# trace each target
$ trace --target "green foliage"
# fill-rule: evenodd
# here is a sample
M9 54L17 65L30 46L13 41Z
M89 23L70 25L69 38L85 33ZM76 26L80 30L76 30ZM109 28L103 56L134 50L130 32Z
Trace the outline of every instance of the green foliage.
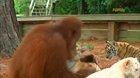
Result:
M106 6L109 6L108 11L108 13L140 13L140 9L138 8L140 8L140 4L139 0L110 0L110 3ZM113 11L113 9L121 9L117 11Z
M91 14L96 13L97 14L102 13L100 14L104 13L107 13L106 6L106 2L105 4L104 0L86 0L86 1L88 5L88 13Z
M77 1L75 0L59 0L54 7L54 13L57 14L77 14L78 12L77 5Z
M90 14L103 14L118 13L140 13L140 1L138 0L60 0L56 1L56 2L53 7L53 13L56 14L76 14L81 13L85 14L83 13ZM14 0L15 2L15 7L17 14L25 14L28 10L30 4L30 0Z
M23 14L27 12L29 8L30 2L30 0L14 0L16 13L19 14Z

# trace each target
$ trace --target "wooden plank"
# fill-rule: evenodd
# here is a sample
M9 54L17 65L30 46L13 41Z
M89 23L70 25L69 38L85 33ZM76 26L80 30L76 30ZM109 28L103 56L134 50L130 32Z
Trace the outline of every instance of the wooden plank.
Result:
M120 22L120 30L138 30L139 29L140 31L140 22L138 23L133 22L135 23L129 23L125 22L127 23L122 22L121 24Z
M118 36L119 26L118 28L117 23L113 22L108 22L108 39L109 41L113 41L116 40L114 41L118 40Z
M96 23L92 22L93 23L84 23L84 26L81 28L92 29L108 29L107 24L108 26L107 22L105 23L101 23L103 22L99 23L100 22Z
M126 31L120 31L119 36L121 38L135 38L140 40L140 30L128 30Z
M136 42L140 42L140 39L136 38L119 38L119 41L123 41Z
M20 22L24 22L31 21L29 22L38 21L46 21L55 20L59 20L66 17L71 16L75 16L84 21L140 21L140 14L93 14L91 15L54 15L42 17L17 17L17 20Z
M90 31L108 31L108 29L83 29L81 30Z
M24 25L23 28L23 37L31 28L32 30L33 25Z
M82 29L82 32L81 39L88 39L92 38L97 39L107 39L107 30L99 30L89 29L91 30L87 29Z
M105 29L91 29L87 28L89 29L82 28L82 32L81 39L87 39L91 38L102 39L107 39L107 31L109 30ZM23 27L24 35L34 26L31 25L24 25Z

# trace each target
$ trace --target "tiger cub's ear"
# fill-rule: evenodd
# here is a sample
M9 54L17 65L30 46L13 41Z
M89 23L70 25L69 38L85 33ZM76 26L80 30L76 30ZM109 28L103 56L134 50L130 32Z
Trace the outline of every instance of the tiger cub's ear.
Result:
M106 43L112 46L116 46L117 44L117 42L113 41L106 41Z

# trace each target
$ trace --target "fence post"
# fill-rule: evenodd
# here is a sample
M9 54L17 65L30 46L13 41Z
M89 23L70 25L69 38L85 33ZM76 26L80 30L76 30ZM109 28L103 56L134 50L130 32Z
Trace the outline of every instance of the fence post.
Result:
M108 22L108 40L111 41L117 41L119 37L119 24L115 22Z

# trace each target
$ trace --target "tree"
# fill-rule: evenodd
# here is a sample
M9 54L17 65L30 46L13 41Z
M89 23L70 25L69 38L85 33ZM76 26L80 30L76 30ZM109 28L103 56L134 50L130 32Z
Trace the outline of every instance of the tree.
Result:
M14 1L12 0L0 0L0 53L3 55L9 55L7 56L11 55L14 50L17 46L20 41L21 36L20 31L19 25L16 18L14 6Z

